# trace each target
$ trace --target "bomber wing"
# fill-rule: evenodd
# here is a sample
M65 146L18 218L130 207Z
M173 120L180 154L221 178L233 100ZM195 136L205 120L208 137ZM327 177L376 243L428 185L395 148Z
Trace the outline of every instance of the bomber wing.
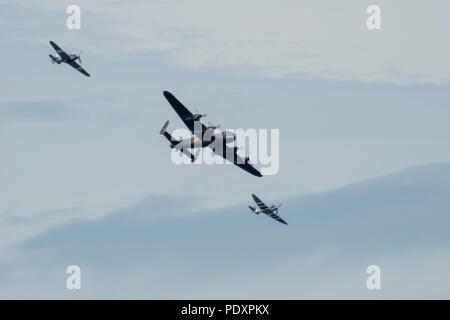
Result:
M254 167L247 161L239 155L237 153L237 149L233 148L235 147L230 147L225 144L223 146L223 151L222 153L218 153L218 155L222 156L224 159L232 161L232 163L244 170L255 176L260 177L262 177L262 174ZM232 158L226 155L233 154Z
M164 91L163 93L165 97L187 127L192 133L201 139L206 129L205 125L203 124L198 120L197 121L191 120L193 118L193 114L177 99L174 95L167 91ZM203 132L194 132L194 123L197 122L202 125L201 126L201 131Z

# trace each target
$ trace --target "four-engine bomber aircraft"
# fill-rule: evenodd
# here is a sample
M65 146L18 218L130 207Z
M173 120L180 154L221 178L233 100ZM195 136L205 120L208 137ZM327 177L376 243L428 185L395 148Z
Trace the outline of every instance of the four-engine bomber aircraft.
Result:
M223 157L239 167L255 176L262 177L261 173L249 163L249 158L247 157L243 158L237 154L238 147L234 146L228 146L228 143L235 142L235 134L228 131L221 132L220 134L214 134L214 130L218 128L218 126L209 126L207 127L199 120L206 115L195 113L197 114L193 114L178 100L169 91L164 91L164 95L170 104L193 135L191 138L182 140L176 140L167 132L168 120L164 125L160 133L166 137L170 143L170 147L178 149L191 158L191 162L195 162L196 156L192 155L187 149L210 147L214 153ZM222 142L218 147L217 142L221 141Z
M282 223L287 225L287 221L286 223L278 214L278 209L281 205L282 204L276 205L272 205L268 206L263 203L256 195L252 194L252 196L255 202L258 206L258 208L253 208L255 207L249 206L249 207L254 213L260 215L258 214L262 212L274 219Z
M50 54L49 55L53 64L55 63L59 64L64 63L70 64L69 65L77 70L86 76L90 77L90 76L80 65L76 63L76 60L79 60L81 64L81 61L80 54L77 55L73 54L68 54L52 41L49 41L50 45L54 48L58 55L59 56L54 56Z

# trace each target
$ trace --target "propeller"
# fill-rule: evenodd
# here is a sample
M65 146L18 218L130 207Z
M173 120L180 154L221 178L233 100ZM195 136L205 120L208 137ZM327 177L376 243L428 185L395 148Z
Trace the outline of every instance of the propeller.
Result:
M80 63L81 64L82 64L81 55L82 51L80 50L78 57L78 59Z
M197 108L195 108L195 110L196 114L200 116L200 118L208 116L207 115L207 113L203 114L200 114Z
M210 122L212 121L208 121L208 125L207 129L218 129L222 126L220 124L218 125L214 125Z
M278 210L281 206L283 204L280 203L276 206L275 211L278 215Z

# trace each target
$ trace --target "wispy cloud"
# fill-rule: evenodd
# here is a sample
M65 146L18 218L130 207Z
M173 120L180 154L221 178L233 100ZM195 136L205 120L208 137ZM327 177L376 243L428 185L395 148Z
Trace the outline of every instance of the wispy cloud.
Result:
M39 102L27 102L5 103L0 103L0 121L10 123L16 121L40 121L45 120L52 121L68 119L75 120L83 116L83 113L80 109L68 107L65 103L52 101L43 101Z
M448 271L450 264L450 254L448 229L450 201L445 195L449 192L450 164L440 164L406 170L397 174L366 181L320 195L297 197L285 200L280 214L289 221L289 226L284 226L263 215L258 216L251 213L245 205L217 210L214 214L191 215L185 216L179 208L185 208L190 199L180 199L173 197L153 197L100 219L74 222L35 237L9 251L0 261L0 298L173 298L233 299L364 298L446 298L450 297ZM78 264L82 270L82 291L76 292L67 290L64 286L66 277L65 268L71 264ZM382 291L369 291L366 287L366 267L373 264L380 266L382 273Z
M247 202L249 192L266 193L277 199L334 188L369 177L396 171L405 167L450 159L447 86L404 86L357 83L362 81L443 83L448 79L448 54L446 2L436 11L429 2L407 3L410 15L404 13L405 2L381 2L384 23L381 33L371 33L365 29L365 8L358 2L353 5L288 2L235 2L212 3L208 1L79 1L82 11L82 30L69 32L65 27L66 3L56 0L36 1L1 1L6 25L0 31L5 39L4 64L0 81L3 89L0 106L0 143L2 150L0 165L0 212L15 217L0 226L0 247L5 248L76 218L97 219L135 204L151 195L199 197L192 207L214 209ZM160 93L167 89L171 90L192 109L196 107L209 113L210 119L226 128L279 128L281 132L281 169L277 176L265 178L258 183L238 169L227 166L174 166L170 161L170 149L158 134L163 121L170 119L175 126L183 126ZM70 52L81 50L86 53L85 67L93 76L88 80L66 65L50 65L47 54L53 52L47 42L52 38ZM303 81L296 78L323 78L357 80L347 82L325 81ZM411 24L411 14L424 19L421 24Z
M348 1L344 3L299 1L239 1L213 2L205 0L177 1L132 1L124 3L105 1L80 1L85 26L99 25L94 20L102 21L102 34L115 43L120 39L121 47L113 49L101 41L94 50L108 49L111 54L115 51L132 52L158 51L165 53L170 60L183 66L197 68L214 68L239 67L254 68L258 73L271 77L298 77L397 83L450 83L450 68L448 62L450 47L448 42L450 23L445 14L449 4L445 1L431 2L425 1L378 1L382 14L382 30L370 31L366 29L367 4L359 1ZM35 5L51 10L62 10L60 2L47 0Z

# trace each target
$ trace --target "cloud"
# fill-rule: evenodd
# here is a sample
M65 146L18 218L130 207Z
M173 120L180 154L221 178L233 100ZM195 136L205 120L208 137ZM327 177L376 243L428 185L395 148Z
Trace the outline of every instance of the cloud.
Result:
M82 220L59 227L35 237L11 250L0 261L0 297L5 298L76 298L237 299L355 298L361 299L422 298L447 299L450 294L447 273L450 266L450 254L448 229L450 202L448 198L450 169L450 164L440 164L406 170L394 175L373 179L319 195L296 197L284 201L280 214L289 222L289 226L282 225L266 216L252 214L245 205L217 210L213 215L209 209L202 214L185 216L179 210L193 199L180 199L173 197L150 197L138 205L118 211L98 220ZM66 267L72 264L80 265L82 272L82 289L79 293L65 289ZM366 267L373 264L380 266L382 273L382 291L369 291L366 287ZM267 202L274 200L268 195L263 196Z
M131 206L151 195L195 196L197 200L188 204L183 214L207 208L211 210L247 203L249 193L268 194L279 200L297 195L327 190L370 177L397 171L405 167L450 159L447 119L450 111L446 106L447 96L445 88L359 86L342 84L295 82L265 79L217 77L209 73L192 82L190 73L174 72L164 73L165 66L144 74L144 78L131 77L130 86L124 86L122 81L98 81L79 92L68 88L59 89L57 99L32 103L24 101L2 103L2 114L9 119L0 121L0 142L3 154L0 166L0 211L25 219L60 210L65 220L55 219L55 223L66 223L75 218L98 219L118 209ZM176 166L170 160L170 148L158 133L164 121L169 118L173 129L184 126L163 98L161 89L166 85L177 89L175 93L186 105L209 113L210 119L218 119L223 128L280 128L280 172L275 176L268 176L256 182L252 176L233 166L208 165ZM32 226L1 224L0 250L56 226L51 219L43 219ZM68 69L52 71L63 77L79 76ZM45 86L37 94L51 96L54 90ZM120 73L129 72L128 62L118 66ZM79 208L72 216L64 211L69 208ZM27 93L27 99L34 99L32 91ZM145 59L134 62L141 66ZM170 80L160 79L161 75L167 76Z
M104 42L98 42L96 50L101 50L102 45L106 46L102 54L112 53L117 50L128 53L153 51L162 52L173 62L189 68L234 68L254 70L260 74L270 77L291 77L397 83L427 83L448 84L450 80L450 68L448 62L450 46L447 40L450 27L444 8L450 8L446 1L433 2L423 1L380 1L376 4L381 7L382 29L378 31L370 31L366 28L367 4L359 1L347 1L343 3L298 1L287 0L280 2L254 0L243 3L239 1L213 2L206 0L180 1L133 1L126 4L106 1L80 1L86 28L96 25L102 27L102 33L115 43L120 39L121 46L113 49ZM63 9L59 1L43 1L36 5L55 11Z
M0 144L3 150L0 165L0 212L16 218L1 226L0 246L2 250L27 238L77 218L99 219L121 208L132 206L151 195L198 196L185 213L206 208L213 210L247 202L249 192L270 194L277 199L334 188L369 177L388 173L419 164L450 160L448 92L447 86L402 86L329 81L303 81L292 77L316 78L329 71L339 79L350 76L353 69L362 71L360 45L368 43L351 32L368 32L364 28L365 11L330 5L288 3L275 7L270 3L221 3L216 6L204 1L117 2L103 1L79 1L83 11L82 30L69 32L65 27L66 2L45 0L37 2L2 1L6 24L0 31L5 39L4 62L1 84L4 88L0 110ZM226 166L174 166L170 161L170 149L158 133L164 121L169 118L176 128L183 125L160 94L169 88L192 109L196 107L209 114L211 120L225 128L280 128L280 173L257 182L237 168ZM426 44L420 48L417 42L402 38L410 53L404 54L403 47L380 51L374 47L368 50L367 66L377 69L387 62L409 64L410 55L420 54L426 70L431 64L442 65L442 55L448 56L437 28L426 40L437 48L430 59ZM83 49L85 67L94 76L88 80L67 66L50 65L48 39L57 39L68 52ZM440 18L441 9L429 24L407 31L422 37L437 23L448 23ZM393 36L390 32L369 35L378 39ZM387 24L383 31L390 30L389 14L384 20ZM390 13L390 4L382 5L383 12ZM61 219L47 215L58 211ZM431 9L423 8L422 13L427 17ZM411 13L416 12L420 6L413 4ZM328 19L335 28L326 28ZM349 30L337 34L341 27ZM358 13L347 15L347 9Z
M38 102L27 102L5 103L0 103L0 121L10 123L18 121L30 122L39 121L60 121L69 119L74 120L83 117L83 112L77 108L72 108L65 103L53 101L42 101Z
M280 261L266 268L262 267L243 274L239 272L229 274L193 290L182 298L189 299L252 299L400 299L447 299L450 295L448 288L450 283L446 275L450 262L450 250L436 250L424 251L423 250L399 252L394 255L371 256L371 260L351 259L345 256L345 252L330 253L326 252L319 252L314 255ZM367 290L366 281L369 275L365 271L374 260L381 270L381 290Z

